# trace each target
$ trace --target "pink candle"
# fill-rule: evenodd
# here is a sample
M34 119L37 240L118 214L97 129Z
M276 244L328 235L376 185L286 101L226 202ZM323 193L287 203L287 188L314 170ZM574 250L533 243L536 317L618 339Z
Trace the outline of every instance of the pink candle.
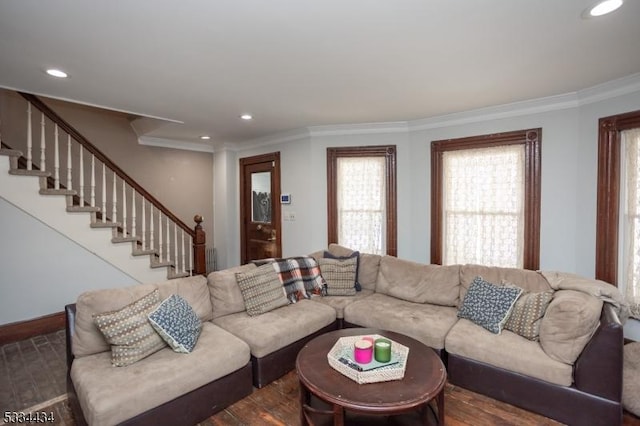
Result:
M354 347L354 359L357 363L366 364L371 362L373 354L373 343L369 340L362 339L355 342Z

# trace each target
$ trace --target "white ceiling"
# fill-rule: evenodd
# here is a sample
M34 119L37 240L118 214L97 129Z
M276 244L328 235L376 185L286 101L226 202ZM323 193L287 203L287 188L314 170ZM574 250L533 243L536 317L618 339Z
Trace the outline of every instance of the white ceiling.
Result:
M178 121L156 129L147 135L196 143L201 134L212 135L211 143L238 143L307 126L416 120L484 107L572 92L640 72L640 0L627 0L620 10L599 19L581 19L582 12L593 0L139 0L131 1L95 0L0 0L0 86L132 113ZM43 70L56 66L70 73L66 81L48 77ZM251 123L238 119L246 111L256 116Z

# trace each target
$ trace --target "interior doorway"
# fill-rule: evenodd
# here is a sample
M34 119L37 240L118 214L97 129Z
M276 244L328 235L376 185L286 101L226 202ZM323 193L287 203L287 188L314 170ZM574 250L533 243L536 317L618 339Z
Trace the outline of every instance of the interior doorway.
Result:
M240 187L241 263L244 264L257 259L281 257L281 236L280 181L280 152L266 154L240 159Z

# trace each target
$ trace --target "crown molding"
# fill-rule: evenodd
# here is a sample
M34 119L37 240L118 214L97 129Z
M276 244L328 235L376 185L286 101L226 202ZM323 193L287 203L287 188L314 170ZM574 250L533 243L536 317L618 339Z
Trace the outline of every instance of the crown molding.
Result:
M640 91L640 72L619 79L613 80L575 92L493 106L410 121L401 121L311 126L279 133L242 142L228 143L213 146L167 139L146 137L139 137L140 144L205 152L230 151L245 151L314 137L404 133L490 121L575 108Z
M558 95L530 100L522 101L476 109L462 112L449 114L411 121L410 126L411 131L417 131L475 123L480 122L510 118L526 115L536 114L566 109L575 108L579 106L578 96L574 93Z
M303 128L282 132L259 138L249 140L245 142L233 143L229 144L230 150L239 151L244 151L262 147L275 145L283 143L292 142L309 138L311 135L308 128Z
M585 105L637 92L640 92L640 73L637 73L600 84L577 92L580 105Z
M316 126L311 126L307 128L311 136L338 136L345 135L370 134L406 133L409 130L407 121L396 121L392 122L363 123L355 124L330 125Z
M141 145L158 147L191 151L213 153L215 148L209 144L196 143L172 139L160 138L154 137L142 136L138 138L138 143Z
M306 128L278 134L268 137L256 139L243 143L233 144L241 150L251 149L267 145L277 144L307 137L357 135L411 132L446 127L503 119L575 108L585 105L640 91L640 72L619 79L613 80L588 88L579 91L482 108L449 114L408 121L403 121L351 124L312 126Z

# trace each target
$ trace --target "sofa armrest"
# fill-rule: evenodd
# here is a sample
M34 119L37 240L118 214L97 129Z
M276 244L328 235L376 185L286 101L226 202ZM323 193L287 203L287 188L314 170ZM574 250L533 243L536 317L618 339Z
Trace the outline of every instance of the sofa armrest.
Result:
M66 353L67 369L70 370L71 369L71 365L75 357L74 357L72 349L72 339L75 332L75 327L76 303L65 306L65 314L66 322L65 320L66 342Z
M613 307L609 304L605 303L602 310L599 326L594 335L586 346L574 365L574 378L576 389L600 396L620 403L622 394L623 359L623 327Z

